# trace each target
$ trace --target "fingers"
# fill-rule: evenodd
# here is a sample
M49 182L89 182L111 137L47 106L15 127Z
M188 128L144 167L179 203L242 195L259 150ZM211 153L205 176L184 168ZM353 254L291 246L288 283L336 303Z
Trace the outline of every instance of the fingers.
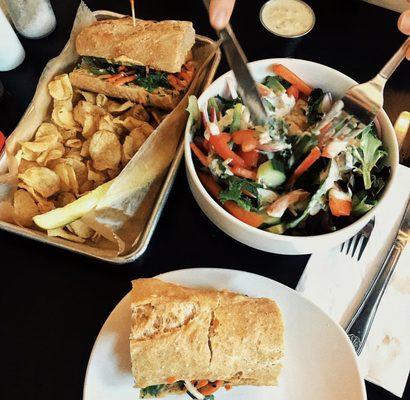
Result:
M401 14L401 15L398 21L398 27L400 31L407 35L410 35L410 9L405 11ZM410 59L410 47L407 48L406 57L409 61Z
M213 27L218 30L222 29L227 25L232 14L233 8L236 0L211 0L210 3L209 13L210 15L210 22Z

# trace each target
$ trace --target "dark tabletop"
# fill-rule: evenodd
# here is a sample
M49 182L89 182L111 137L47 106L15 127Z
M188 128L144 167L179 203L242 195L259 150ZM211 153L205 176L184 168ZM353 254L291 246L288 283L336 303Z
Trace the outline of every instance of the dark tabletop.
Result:
M223 267L250 271L269 277L294 288L308 260L308 256L283 256L265 253L241 245L218 230L204 215L196 204L189 190L182 166L146 254L135 262L125 266L117 266L87 258L0 231L1 264L0 332L2 375L0 399L72 400L81 398L86 366L93 343L105 319L116 304L130 290L130 280L186 267ZM238 0L232 20L232 24L249 60L286 56L311 60L333 67L361 82L370 79L405 39L396 29L398 14L357 0L309 1L315 11L317 21L314 30L304 38L291 40L277 38L263 29L257 18L262 0ZM21 39L26 51L26 61L14 71L0 74L6 93L0 105L0 130L8 134L14 129L32 97L39 77L47 61L59 53L67 40L78 4L77 0L54 0L53 5L58 23L56 30L48 37L38 41ZM214 37L201 1L136 0L136 16L146 19L181 19L192 20L198 33ZM389 82L386 92L385 108L392 120L410 105L410 82L409 65L402 64ZM105 9L129 14L128 0L88 0L91 10ZM372 400L387 400L397 398L377 386L366 383L368 398ZM223 59L218 75L228 70ZM408 384L404 399L410 396Z

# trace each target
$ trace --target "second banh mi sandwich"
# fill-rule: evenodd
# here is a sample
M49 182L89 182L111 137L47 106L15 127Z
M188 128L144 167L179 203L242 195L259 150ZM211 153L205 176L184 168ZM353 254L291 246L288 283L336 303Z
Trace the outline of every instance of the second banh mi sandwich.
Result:
M108 96L126 99L145 105L150 105L167 110L172 110L178 103L182 95L189 85L195 72L195 64L190 59L192 55L191 50L195 42L195 32L191 22L181 21L164 21L158 22L137 20L134 27L132 17L126 17L119 19L101 20L85 28L76 37L76 50L81 55L81 59L76 68L70 75L72 85L81 89L104 94Z
M284 329L280 310L274 301L264 298L253 298L230 292L187 288L165 282L155 279L139 279L132 282L130 352L135 386L140 388L140 398L164 397L168 394L185 393L196 399L212 399L212 395L220 388L229 389L237 385L276 385L281 368L280 361L283 355Z

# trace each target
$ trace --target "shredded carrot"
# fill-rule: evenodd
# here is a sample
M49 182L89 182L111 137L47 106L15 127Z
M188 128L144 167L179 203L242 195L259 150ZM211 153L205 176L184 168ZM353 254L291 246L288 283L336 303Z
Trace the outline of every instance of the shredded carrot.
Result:
M253 180L256 180L256 172L242 167L238 166L235 165L230 168L233 173L234 174L241 177Z
M230 384L226 384L225 387L226 390L228 391L232 389L232 385Z
M113 82L114 85L118 85L119 86L124 84L127 83L131 82L135 80L135 75L130 75L132 76L127 76L118 79Z
M210 395L214 393L223 385L223 381L221 380L217 380L216 382L210 383L199 390L200 393L206 396Z
M111 77L106 80L107 82L112 83L116 81L116 80L121 78L125 76L126 75L122 72L117 74L111 75Z
M207 385L209 381L207 380L199 380L196 385L196 388L199 389L206 386Z
M321 155L321 151L319 147L315 146L308 155L295 170L289 181L289 185L293 185L298 178L304 173L319 159Z
M172 384L176 382L177 378L176 380L176 377L172 376L170 378L169 376L166 380L166 381L168 384Z
M125 65L121 65L118 69L119 72L125 71L127 68Z
M195 143L191 142L190 145L191 149L201 163L206 167L208 167L209 163L207 156L203 153Z
M167 78L170 85L174 87L174 89L178 90L179 91L183 89L184 88L181 84L181 83L177 78L175 75L169 74Z
M102 74L104 75L99 75L98 78L102 79L106 79L112 77L112 74Z

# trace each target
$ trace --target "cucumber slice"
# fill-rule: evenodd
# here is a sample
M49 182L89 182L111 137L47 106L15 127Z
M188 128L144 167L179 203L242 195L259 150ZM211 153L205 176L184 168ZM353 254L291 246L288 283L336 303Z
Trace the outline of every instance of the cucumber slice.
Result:
M276 234L283 234L286 230L286 224L282 223L280 224L279 224L266 228L265 231Z
M257 174L257 181L261 184L271 188L275 188L279 186L285 182L286 176L284 172L284 168L282 163L274 159L265 162L258 167Z
M230 133L233 133L239 130L240 129L241 121L242 108L242 104L239 103L234 106L233 119L230 128Z

